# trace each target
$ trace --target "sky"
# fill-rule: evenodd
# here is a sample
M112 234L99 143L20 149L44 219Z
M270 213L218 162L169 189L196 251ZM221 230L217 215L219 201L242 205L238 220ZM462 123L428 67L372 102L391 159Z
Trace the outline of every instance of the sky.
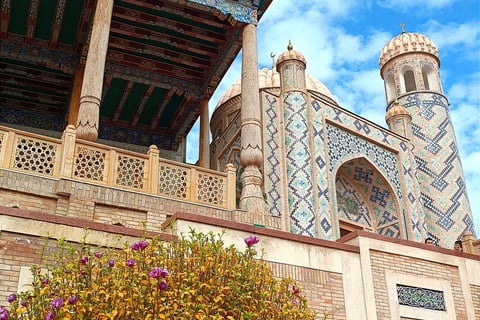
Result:
M441 64L440 71L444 92L450 103L450 110L465 175L468 195L472 209L477 238L480 236L480 0L474 0L306 0L274 0L261 19L257 29L257 39L259 68L272 66L271 52L278 57L285 50L290 39L294 48L302 53L308 62L306 72L323 82L336 98L341 106L387 128L384 120L386 103L383 81L379 73L378 60L380 51L389 40L401 33L400 23L404 23L406 32L414 32L424 34L434 42L439 50ZM241 76L241 52L221 82L209 104L209 110L211 115L219 98ZM187 162L194 163L198 160L198 120L187 139Z

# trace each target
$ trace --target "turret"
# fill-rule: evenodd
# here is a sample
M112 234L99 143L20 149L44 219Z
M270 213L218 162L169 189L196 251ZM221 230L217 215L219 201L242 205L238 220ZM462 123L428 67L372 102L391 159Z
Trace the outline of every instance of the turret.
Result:
M419 182L421 193L420 197L425 211L425 236L435 237L440 245L453 248L453 242L461 237L466 230L473 231L472 213L467 195L463 171L458 151L454 129L450 117L448 100L443 91L439 72L440 62L437 46L427 37L417 33L406 33L402 27L402 33L388 42L382 50L379 60L380 72L385 84L387 107L386 119L391 130L410 139L413 146L413 154L417 167L416 174ZM407 129L410 116L412 125Z

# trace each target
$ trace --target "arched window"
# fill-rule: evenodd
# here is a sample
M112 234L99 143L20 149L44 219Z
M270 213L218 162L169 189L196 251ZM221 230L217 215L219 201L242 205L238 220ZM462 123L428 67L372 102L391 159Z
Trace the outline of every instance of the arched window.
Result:
M425 90L431 90L433 91L442 92L440 84L439 77L437 73L431 66L427 65L422 68L422 75L425 87Z
M405 86L406 92L414 91L417 90L414 73L413 72L412 70L407 70L406 72L405 70L404 76Z
M395 88L394 77L392 72L390 72L385 78L385 89L387 97L387 103L394 99L396 96Z

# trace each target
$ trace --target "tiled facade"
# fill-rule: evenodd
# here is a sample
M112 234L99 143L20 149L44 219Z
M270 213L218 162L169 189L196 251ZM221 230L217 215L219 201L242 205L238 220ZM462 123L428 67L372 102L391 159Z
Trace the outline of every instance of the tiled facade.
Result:
M264 192L269 215L282 218L284 228L292 233L332 240L339 239L343 222L384 235L421 242L428 236L433 237L439 245L449 247L467 231L473 231L473 223L453 128L449 116L447 101L442 91L435 48L430 44L426 52L403 52L398 56L388 50L382 53L382 76L384 76L389 104L387 110L392 108L395 99L405 111L409 121L391 121L391 132L340 107L326 88L313 89L309 77L305 75L303 55L290 48L277 60L277 71L263 69L258 72L261 79L260 98L262 114ZM218 134L212 143L212 157L217 169L222 169L235 148L240 131L238 112L231 118L232 110L240 110L240 91L229 90L215 111L211 130ZM407 84L403 72L413 70L416 82ZM396 117L395 113L389 112L387 117ZM403 136L399 133L411 133L413 136ZM294 56L291 60L282 57ZM353 208L356 213L348 214ZM220 127L219 118L224 121Z

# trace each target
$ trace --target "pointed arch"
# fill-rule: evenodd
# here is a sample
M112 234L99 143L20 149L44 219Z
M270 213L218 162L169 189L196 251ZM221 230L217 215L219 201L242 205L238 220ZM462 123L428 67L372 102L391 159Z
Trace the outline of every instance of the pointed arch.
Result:
M388 236L397 238L401 238L403 234L401 222L401 211L398 200L392 187L378 169L366 157L356 157L348 160L342 163L338 168L335 175L335 194L336 203L335 207L341 235L354 229L361 229Z

